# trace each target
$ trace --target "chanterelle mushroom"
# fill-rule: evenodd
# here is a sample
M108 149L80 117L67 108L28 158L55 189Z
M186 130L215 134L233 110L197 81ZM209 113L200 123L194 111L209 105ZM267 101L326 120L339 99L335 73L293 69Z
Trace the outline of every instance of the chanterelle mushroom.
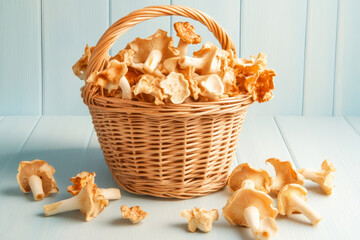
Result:
M194 52L194 58L186 56L181 57L178 63L179 63L180 67L184 69L185 68L190 66L194 66L199 74L204 75L216 73L220 72L221 68L221 62L222 58L227 57L228 54L229 56L229 52L222 50L218 48L214 45L208 42L203 45L202 49L196 52Z
M260 169L253 168L252 166L247 163L243 163L243 164L238 165L232 172L228 180L228 185L231 191L235 191L239 189L244 185L244 187L247 183L245 182L251 181L253 184L255 189L267 193L271 192L270 191L270 187L272 183L272 180L267 171Z
M181 104L186 98L190 96L189 84L188 82L181 73L172 72L164 79L160 82L160 87L163 89L164 93L169 95L170 97L171 102L175 104Z
M312 223L314 225L318 224L322 217L306 203L307 190L303 187L297 184L288 184L283 187L280 191L278 195L278 207L280 215L290 215L295 212L299 212L305 215Z
M244 187L234 192L230 199L228 200L226 205L223 209L223 215L231 225L243 225L251 228L253 235L258 239L268 239L274 235L278 231L275 222L275 218L278 213L277 209L273 207L273 201L271 197L261 191L255 190L253 182L249 181Z
M89 58L90 60L91 53L94 47L89 48L88 43L85 48L84 54L82 56L73 66L72 68L74 73L79 79L84 80L85 80L86 76L86 72L88 64Z
M173 38L167 36L167 32L159 29L155 34L145 39L137 38L132 42L127 45L126 49L131 49L135 52L133 56L134 63L144 63L144 68L148 73L152 73L159 63L167 58L174 57L179 55L179 50L173 46Z
M192 78L197 81L202 88L205 89L205 94L202 95L205 95L208 99L212 100L215 100L222 96L224 92L224 87L223 82L222 82L220 77L216 74L212 74L210 75L200 76L196 76Z
M327 160L326 160L322 163L321 168L321 170L310 169L304 168L296 170L306 178L304 179L308 179L314 182L319 184L327 195L331 195L333 187L334 187L333 184L334 176L332 173L336 171L335 167L332 163Z
M139 222L148 216L148 213L144 211L138 206L130 207L130 208L125 205L124 205L122 206L121 207L122 215L124 219L128 219L134 224L138 223Z
M274 158L271 158L267 160L266 159L266 163L270 163L274 168L276 173L276 177L274 178L273 179L273 183L270 188L271 192L278 193L283 186L287 184L295 183L297 184L304 185L304 177L295 170L292 165L291 162L287 161L282 161L278 159Z
M67 187L67 191L74 196L78 195L81 190L86 184L90 183L94 184L95 176L96 176L95 172L90 173L85 171L84 171L80 173L75 177L73 177L69 180L75 185L71 185ZM121 194L119 189L115 188L110 188L104 189L102 188L98 188L98 192L99 194L104 196L105 199L111 200L115 199L119 199L121 198Z
M210 211L208 211L204 208L198 208L194 207L191 211L187 209L180 212L180 216L184 217L188 222L188 230L191 232L195 232L197 228L204 232L210 232L212 229L212 223L214 220L217 221L219 217L218 211L217 209L213 209Z
M201 42L202 40L201 36L197 34L195 34L195 30L193 26L188 22L176 22L174 25L175 31L177 32L177 36L180 38L179 42L178 47L180 51L180 56L186 56L187 48L188 44L197 44Z
M55 173L55 169L44 161L37 159L31 161L24 161L20 162L18 169L17 180L19 184L21 191L25 193L32 191L35 200L41 200L45 197L47 197L52 193L58 193L59 189L58 190L57 185L53 175Z
M64 200L47 205L44 205L43 208L45 216L50 216L58 213L70 211L75 210L80 210L83 215L85 215L85 220L90 221L103 211L104 208L109 205L109 200L105 199L103 195L98 190L97 185L89 182L83 187L77 195L69 199Z

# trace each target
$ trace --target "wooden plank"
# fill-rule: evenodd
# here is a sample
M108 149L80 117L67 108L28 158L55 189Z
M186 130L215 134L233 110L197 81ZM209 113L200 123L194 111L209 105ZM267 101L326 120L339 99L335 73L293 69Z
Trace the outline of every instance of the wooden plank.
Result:
M294 237L300 234L305 239L336 239L340 238L344 239L348 239L352 238L360 233L355 220L352 220L352 216L359 216L360 210L356 200L360 198L360 192L354 187L354 183L358 182L358 173L360 170L360 148L360 137L343 118L318 118L282 117L278 117L278 122L281 129L288 144L295 156L300 167L312 168L319 169L322 161L327 158L328 160L333 162L337 170L335 177L334 183L336 187L331 196L324 195L320 187L312 182L306 182L305 186L308 188L308 203L322 214L323 219L316 228L309 225L304 217L303 222L298 223L298 231L293 232Z
M170 17L161 17L142 22L135 26L121 37L114 46L111 52L111 56L116 53L127 45L127 43L133 41L136 37L145 38L155 33L159 28L170 33ZM118 1L110 0L110 15L111 23L115 22L129 13L135 10L143 8L148 6L163 5L169 5L171 0L154 0L150 2L146 0L142 0L132 1L128 0L124 1Z
M360 30L358 26L360 6L360 2L355 0L344 0L339 1L338 20L336 55L336 63L334 103L334 114L337 116L360 116L360 106L358 96L360 89L360 83L356 77L358 67L360 64L360 59L356 58L360 53Z
M35 236L39 239L48 239L52 236L59 236L60 232L65 232L67 225L72 223L71 219L76 222L77 216L74 212L57 219L62 219L63 225L54 226L53 218L45 218L43 214L42 205L70 197L65 188L69 185L69 178L75 175L79 172L81 164L92 130L92 126L90 118L86 117L42 117L19 154L16 155L0 177L1 182L0 185L1 190L0 205L0 210L4 212L9 212L10 218L0 218L0 225L2 229L6 229L9 231L0 231L0 239L16 239L27 238L30 236ZM20 191L18 184L15 178L19 162L25 160L32 160L36 158L45 160L56 169L55 177L60 191L58 195L54 195L39 202L35 202L31 193L26 195Z
M84 105L80 96L80 88L84 83L75 76L72 71L72 66L81 56L87 43L91 46L96 44L96 43L108 26L109 18L108 12L109 10L108 1L86 0L74 1L68 0L62 1L48 0L43 2L43 52L44 93L44 115L83 115L89 113L85 105Z
M225 1L220 5L219 1L213 0L199 0L195 1L177 0L173 0L172 3L174 5L182 5L194 8L203 11L217 21L227 32L230 37L234 42L236 47L237 52L239 55L239 37L240 31L239 27L240 19L240 1L234 0L229 0ZM201 44L195 45L190 45L188 48L188 55L192 57L192 52L193 52L201 48L202 45L207 42L210 42L220 47L218 41L209 30L205 26L200 23L189 18L177 17L173 17L172 22L174 23L178 21L185 21L189 22L194 26L197 33L201 35L203 40ZM172 35L176 41L175 45L177 45L178 39L176 36L176 32L172 30Z
M335 66L337 15L337 0L310 0L308 3L305 56L304 83L304 92L303 115L320 116L333 116L333 93Z
M0 1L0 31L2 35L0 39L0 115L37 115L41 114L41 43L41 5L40 0L16 0L12 1Z
M241 56L247 58L251 55L256 55L260 52L266 53L268 57L268 67L273 68L277 74L275 81L274 99L267 103L261 104L255 104L249 109L249 114L277 114L298 115L302 115L304 54L306 22L306 13L307 5L306 1L300 0L291 1L283 0L268 1L264 0L243 0L241 12Z
M0 177L5 170L7 165L11 162L13 158L22 147L26 141L29 135L38 121L39 117L29 116L25 117L24 116L20 117L0 117L0 150L1 148L0 155Z
M346 118L349 123L358 134L360 135L360 117L350 117Z

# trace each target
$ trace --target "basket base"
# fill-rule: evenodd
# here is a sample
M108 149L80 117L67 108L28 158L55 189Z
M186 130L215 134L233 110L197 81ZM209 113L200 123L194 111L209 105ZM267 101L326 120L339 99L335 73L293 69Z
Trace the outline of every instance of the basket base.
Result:
M122 181L125 177L113 172L112 173L113 177L120 188L132 193L140 195L147 195L164 198L189 199L195 197L203 196L220 190L226 186L229 173L227 172L217 177L216 179L210 178L206 180L198 179L200 180L193 179L186 183L180 184L175 184L171 181L156 182L149 182L149 180L134 179L133 183L128 178L126 182ZM154 188L154 185L158 187Z

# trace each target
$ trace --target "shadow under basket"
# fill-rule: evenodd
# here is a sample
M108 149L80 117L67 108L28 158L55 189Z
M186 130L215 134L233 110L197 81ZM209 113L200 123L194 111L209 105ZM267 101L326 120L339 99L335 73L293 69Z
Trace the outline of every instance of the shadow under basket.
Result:
M248 106L252 104L253 100L249 94L244 94L211 102L194 102L179 104L168 104L161 106L151 103L113 98L102 96L96 88L91 83L87 83L82 91L83 102L88 106L105 160L115 180L120 187L132 193L168 198L176 198L185 199L205 195L223 188L226 184L232 162L236 156L237 142ZM209 28L221 44L223 49L234 49L234 44L223 29L212 18L198 10L175 5L173 6L164 6L148 7L134 12L114 23L104 34L97 44L90 58L87 75L92 72L101 70L108 51L118 38L134 25L142 21L159 16L177 15L190 17L201 22Z

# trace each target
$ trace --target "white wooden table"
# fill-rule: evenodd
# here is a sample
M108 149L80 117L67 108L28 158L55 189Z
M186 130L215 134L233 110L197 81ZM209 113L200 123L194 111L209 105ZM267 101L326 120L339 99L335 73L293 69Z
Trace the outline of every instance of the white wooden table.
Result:
M66 190L70 178L83 170L96 172L96 182L101 187L115 187L116 185L104 161L91 121L90 117L75 116L57 117L0 117L0 240L27 239L205 239L252 239L249 228L233 227L221 216L222 208L231 194L226 188L214 194L189 200L170 200L131 194L122 190L122 199L111 202L97 218L90 222L84 222L84 218L78 210L49 217L44 216L41 206L70 197ZM271 167L265 165L264 161L271 156L286 160L292 160L296 167L304 167L319 168L322 161L327 158L334 163L337 168L335 175L335 183L336 187L331 196L326 196L316 184L307 181L305 185L308 190L308 202L323 215L323 220L314 228L303 215L288 217L277 216L278 233L274 239L358 239L360 235L359 219L360 215L360 117L337 118L275 117L247 117L239 141L236 163L248 162L257 167L272 171ZM39 202L34 201L31 194L25 195L20 191L16 179L18 163L23 160L32 160L36 158L48 161L56 170L55 176L60 192ZM180 210L193 207L218 208L220 215L219 221L214 223L212 232L204 234L200 232L192 233L187 232L185 220L179 216ZM140 205L150 215L140 224L134 225L122 219L120 208L124 204L130 206Z

